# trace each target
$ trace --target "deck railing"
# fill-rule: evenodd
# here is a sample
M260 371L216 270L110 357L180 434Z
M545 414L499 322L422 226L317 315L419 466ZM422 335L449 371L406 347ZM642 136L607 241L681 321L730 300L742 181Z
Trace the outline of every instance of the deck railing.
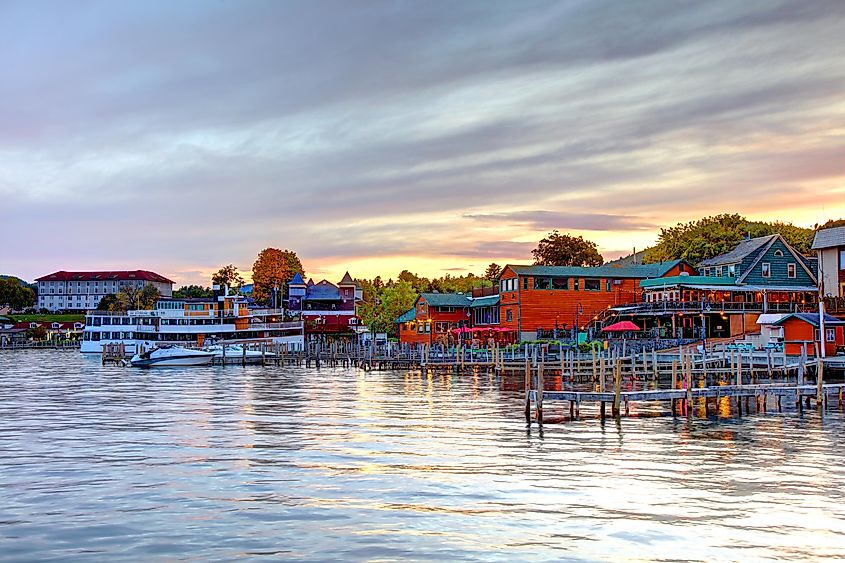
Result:
M786 303L772 302L765 304L759 303L737 302L686 301L657 301L655 302L643 302L627 304L614 307L614 310L625 309L625 313L631 312L636 313L656 313L660 312L701 313L742 312L752 313L775 312L787 313L800 311L805 305L797 303Z

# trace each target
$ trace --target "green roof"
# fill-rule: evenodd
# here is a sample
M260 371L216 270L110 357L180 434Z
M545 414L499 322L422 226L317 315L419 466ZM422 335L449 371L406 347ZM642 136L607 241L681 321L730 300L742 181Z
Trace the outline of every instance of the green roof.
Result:
M470 305L471 308L483 307L499 305L500 299L498 293L497 295L488 296L476 298L473 299Z
M518 275L543 276L578 277L614 278L658 278L664 275L670 270L685 261L680 259L671 261L649 264L628 265L624 266L607 265L595 267L547 266L506 265Z
M398 323L410 322L415 320L416 316L416 311L415 307L413 307L398 317L395 322Z
M711 286L736 286L736 278L731 277L705 276L672 276L670 277L651 279L645 279L640 282L640 287L645 288L678 285L683 285L688 286L692 285Z
M470 303L470 298L467 294L459 293L435 293L421 293L418 299L421 298L425 299L429 306L440 307L440 306L461 307L469 307Z

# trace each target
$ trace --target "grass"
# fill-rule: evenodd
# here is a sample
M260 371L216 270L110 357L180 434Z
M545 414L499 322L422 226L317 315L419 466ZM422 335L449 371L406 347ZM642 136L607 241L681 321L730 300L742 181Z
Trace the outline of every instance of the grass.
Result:
M48 314L44 315L40 314L15 314L6 316L16 322L84 322L84 314Z

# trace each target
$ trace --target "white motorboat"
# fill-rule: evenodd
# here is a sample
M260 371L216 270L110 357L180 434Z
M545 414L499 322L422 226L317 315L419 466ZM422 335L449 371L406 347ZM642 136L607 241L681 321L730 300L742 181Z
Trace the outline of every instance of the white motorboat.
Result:
M207 365L211 363L214 358L214 353L201 350L190 349L177 346L170 346L168 347L158 347L142 353L133 356L130 361L131 365L135 367L158 367Z

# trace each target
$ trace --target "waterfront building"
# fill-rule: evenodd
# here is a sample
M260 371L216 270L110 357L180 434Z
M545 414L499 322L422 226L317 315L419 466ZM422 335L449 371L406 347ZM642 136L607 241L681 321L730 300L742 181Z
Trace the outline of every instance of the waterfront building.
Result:
M404 343L421 344L432 344L439 341L446 342L454 329L470 328L471 324L471 311L472 296L462 293L448 293L426 292L419 295L411 309L398 318L400 341Z
M845 313L845 226L833 228L821 229L815 233L812 249L816 252L818 267L819 294L825 298L829 310L838 313Z
M643 292L641 303L632 303L611 309L617 316L609 320L629 319L655 335L670 338L713 338L737 336L756 329L758 316L764 313L793 313L814 307L816 302L817 282L817 260L805 257L798 252L778 234L743 240L731 251L701 262L695 276L688 273L641 280L639 284Z
M696 273L694 267L683 259L669 262L627 265L613 264L597 267L538 266L506 265L499 278L499 326L516 332L521 340L533 340L543 337L567 334L576 326L581 330L598 325L609 316L611 307L641 301L642 289L639 284L643 280Z
M357 307L362 301L362 288L347 272L336 285L326 280L315 283L311 279L307 284L298 272L288 284L289 295L288 304L289 313L303 320L306 334L315 337L319 335L338 337L351 337L356 335L362 327L357 312Z
M801 355L803 350L810 356L815 356L823 336L826 356L833 356L845 347L845 322L830 315L825 315L825 335L820 334L819 314L815 312L779 314L761 314L758 320L761 335L760 343L763 347L775 344L783 347L784 352L788 355Z
M37 308L53 311L64 310L75 310L80 311L96 308L102 298L109 294L116 294L125 287L132 287L140 289L149 284L153 285L164 299L172 296L173 281L154 272L143 270L132 271L95 271L81 272L59 271L37 278Z

